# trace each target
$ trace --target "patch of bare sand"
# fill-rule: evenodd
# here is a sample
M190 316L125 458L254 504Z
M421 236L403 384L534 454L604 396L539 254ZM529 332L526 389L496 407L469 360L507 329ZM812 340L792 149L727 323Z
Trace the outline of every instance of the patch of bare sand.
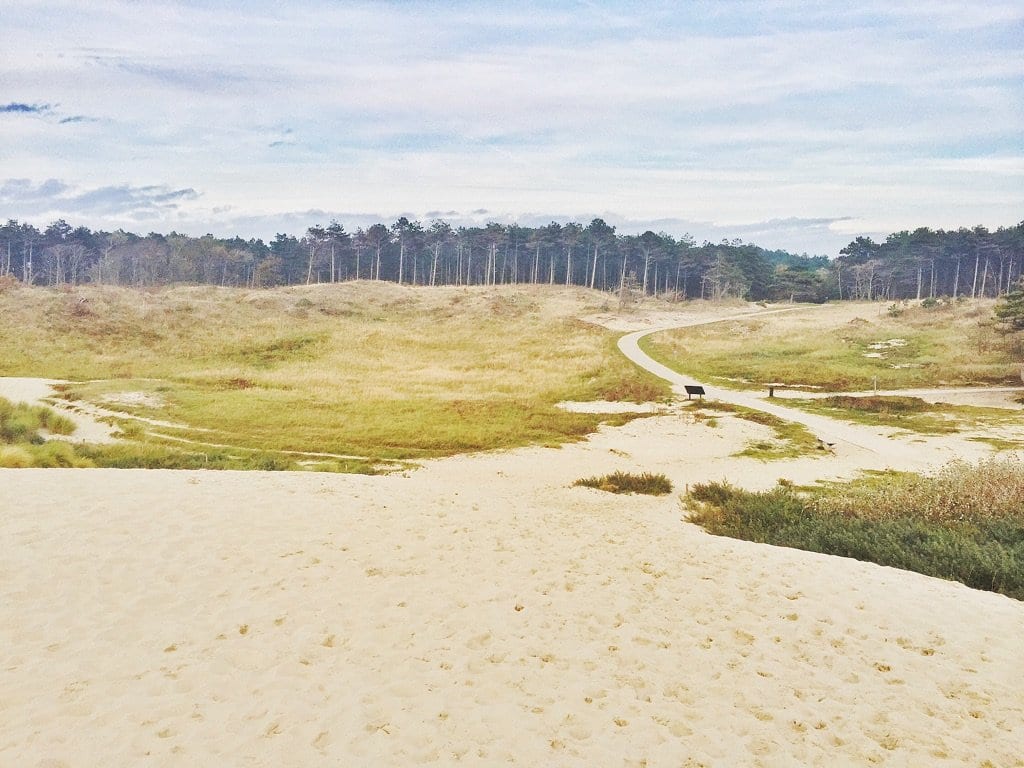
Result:
M729 457L765 428L725 416L714 428L677 414L641 419L559 450L529 449L436 461L407 476L371 477L312 474L82 470L0 470L0 539L6 543L0 570L1 765L257 766L470 764L575 765L1020 765L1024 749L1024 676L1019 657L1024 605L1000 596L870 564L713 537L684 522L677 498L621 497L570 485L577 477L619 469L665 471L678 485L723 477L751 488L849 473L878 460L867 452L767 464Z

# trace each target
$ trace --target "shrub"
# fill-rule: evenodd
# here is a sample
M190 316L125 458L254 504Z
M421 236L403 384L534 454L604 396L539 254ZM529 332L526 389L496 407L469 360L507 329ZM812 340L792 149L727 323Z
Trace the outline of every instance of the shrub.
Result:
M575 481L574 486L584 486L614 493L635 493L653 495L664 495L670 493L672 489L671 481L663 474L644 473L640 474L618 472L598 477L583 478Z
M1024 463L994 459L974 465L954 461L933 476L889 475L884 483L870 477L848 484L838 484L803 495L787 484L759 493L740 490L726 483L695 484L686 500L691 510L690 519L713 534L849 557L958 581L975 588L999 592L1018 599L1024 599L1024 477Z

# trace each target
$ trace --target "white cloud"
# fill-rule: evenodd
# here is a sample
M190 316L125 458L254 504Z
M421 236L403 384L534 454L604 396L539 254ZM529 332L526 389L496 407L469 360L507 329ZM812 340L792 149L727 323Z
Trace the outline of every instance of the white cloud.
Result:
M527 211L612 211L627 219L738 223L854 217L854 222L894 221L897 228L970 215L990 225L1018 220L1023 55L1011 31L1024 15L1016 3L969 6L937 1L897 7L879 2L805 4L796 0L718 4L558 4L253 2L242 13L226 3L12 0L6 6L5 90L8 104L53 105L50 115L0 114L5 174L39 182L59 177L77 189L196 189L202 200L178 200L167 221L221 221L229 208L240 226L278 216L285 223L312 211L490 210L511 218ZM830 228L816 225L824 249Z

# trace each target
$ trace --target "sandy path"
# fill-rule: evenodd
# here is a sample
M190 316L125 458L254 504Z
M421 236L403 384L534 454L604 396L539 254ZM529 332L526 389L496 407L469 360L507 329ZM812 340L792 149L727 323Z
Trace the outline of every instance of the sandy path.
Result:
M678 373L656 361L639 348L641 338L670 328L660 327L632 332L620 338L618 346L625 356L641 367L670 382L676 395L685 398L684 386L697 384L704 387L708 398L765 412L791 422L803 424L840 456L864 451L875 456L877 469L894 468L910 471L920 471L936 467L955 458L976 460L990 454L988 447L970 440L946 436L938 438L917 435L906 437L898 429L850 424L826 417L783 406L753 393L713 387ZM698 319L669 326L675 329L764 315L772 312L754 312L720 318Z

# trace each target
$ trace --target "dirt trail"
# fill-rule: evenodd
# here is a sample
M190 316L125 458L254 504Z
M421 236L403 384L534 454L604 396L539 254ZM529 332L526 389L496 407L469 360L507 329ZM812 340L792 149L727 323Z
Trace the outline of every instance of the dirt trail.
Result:
M662 331L793 311L789 309L747 312L724 317L694 320L630 333L620 338L618 347L626 357L639 366L671 383L676 394L685 397L685 384L704 386L707 398L764 412L790 422L803 424L826 445L839 454L851 450L867 451L877 457L879 468L893 467L926 469L956 458L978 460L989 453L988 448L978 443L955 437L929 438L916 435L908 438L895 429L851 424L769 402L765 397L752 393L713 387L678 373L656 361L640 349L639 342L644 337Z

